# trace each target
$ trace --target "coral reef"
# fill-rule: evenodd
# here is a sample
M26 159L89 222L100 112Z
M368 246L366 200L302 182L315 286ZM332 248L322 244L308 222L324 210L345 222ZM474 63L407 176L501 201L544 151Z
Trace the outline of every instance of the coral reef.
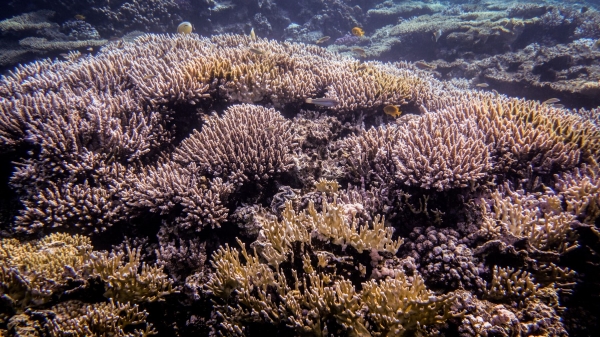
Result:
M524 95L532 99L539 99L543 101L551 97L559 98L563 104L573 107L590 106L596 106L600 103L596 99L600 91L600 65L597 61L600 56L600 51L592 47L594 40L587 38L565 44L559 44L555 46L544 46L537 43L531 44L518 51L505 53L478 60L437 61L432 63L436 66L435 71L441 77L464 77L472 79L473 83L486 83L489 89L497 89L511 95L515 94Z
M62 27L50 19L56 15L55 11L48 10L33 11L0 21L0 31L5 36L0 42L0 68L12 66L20 62L31 61L36 57L57 56L61 52L66 53L72 50L88 51L104 45L109 41L100 38L100 36L93 26L79 20L73 20L65 22Z
M597 110L573 110L469 87L466 81L441 82L428 72L408 63L359 62L314 45L275 41L243 35L220 35L207 38L191 35L143 35L131 41L113 41L91 57L39 61L19 67L0 80L0 171L5 176L1 198L0 288L3 304L0 319L0 333L14 336L30 330L49 335L86 335L143 336L157 334L186 336L209 335L253 336L260 335L370 336L429 335L587 335L582 327L593 327L600 313L585 298L588 292L597 299L600 201L598 185L600 138ZM398 106L400 117L384 114L386 105ZM327 106L308 104L306 99L327 98ZM459 15L465 8L450 9L443 15ZM528 9L514 8L514 15L523 15Z

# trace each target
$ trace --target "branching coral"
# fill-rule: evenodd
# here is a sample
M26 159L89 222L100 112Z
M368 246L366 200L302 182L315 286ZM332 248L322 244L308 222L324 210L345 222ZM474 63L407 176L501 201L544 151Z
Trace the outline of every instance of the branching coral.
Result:
M29 307L35 307L49 302L53 297L66 291L85 287L90 277L97 277L104 282L106 290L105 297L121 301L149 302L161 299L166 295L176 291L172 286L172 281L162 271L162 267L151 266L140 262L140 249L128 250L129 262L124 261L124 253L109 254L105 252L92 251L90 239L79 235L71 236L67 234L51 234L38 241L21 243L14 239L3 239L0 248L0 287L13 311L17 313Z
M571 172L564 173L555 177L556 181L556 189L559 194L567 205L566 210L576 216L580 219L587 223L593 223L600 215L600 173L597 166L586 166L576 169Z
M280 270L275 271L266 264L260 262L259 256L256 252L251 256L242 245L242 260L237 250L228 247L219 249L212 257L212 265L217 270L207 285L213 294L230 303L234 294L239 305L218 305L219 313L226 321L220 325L231 334L243 335L243 322L253 318L272 323L284 322L298 333L322 336L327 330L327 321L331 318L353 335L368 336L371 332L380 335L400 335L405 332L413 330L420 324L429 324L440 323L452 316L449 310L454 294L435 296L425 288L422 278L418 275L412 277L412 282L402 273L395 278L378 282L369 281L362 284L363 292L357 292L352 282L330 273L317 273L316 268L323 268L321 263L313 267L310 256L306 253L302 256L304 277L300 277L298 271L293 271L291 278ZM367 317L376 323L375 327L369 329L366 323ZM367 309L368 315L364 316L363 307Z
M397 126L389 125L384 127L372 128L358 135L345 138L341 142L341 146L345 153L345 161L346 171L356 182L363 178L366 184L372 181L378 181L385 184L389 184L394 178L395 170L393 151L397 144L401 136Z
M317 212L311 201L306 212L296 214L292 208L292 203L288 201L282 215L283 221L268 220L264 222L253 254L248 253L240 240L241 256L238 251L227 246L216 251L210 260L216 271L207 285L212 293L229 303L234 299L242 306L217 304L228 332L240 334L243 330L243 322L255 317L270 323L284 322L299 333L307 333L320 336L327 331L328 319L332 318L351 334L367 336L371 330L366 323L367 316L379 323L374 329L384 334L391 331L402 332L415 329L418 321L430 323L439 323L450 317L448 304L454 299L452 295L436 297L425 288L419 275L414 276L411 283L404 274L397 275L398 279L379 282L371 281L362 284L363 292L357 292L354 283L340 275L332 267L339 264L354 264L351 256L340 258L327 251L315 251L323 238L338 246L352 245L360 255L365 249L371 251L371 255L381 252L395 253L402 241L391 240L391 230L383 227L383 222L376 218L371 229L366 226L357 227L355 221L350 222L342 207L336 203L328 204L324 199L321 212ZM400 295L410 299L395 303L389 302L385 312L380 310L381 296L388 296L395 290L404 292ZM291 275L282 270L281 265L289 262L302 264L302 270L293 270ZM361 278L366 278L366 268L359 263L355 266ZM364 316L363 307L369 309L372 315ZM311 240L311 236L321 240Z
M474 121L466 120L462 123L457 123L443 114L437 115L433 114L424 116L416 122L401 126L398 131L399 135L399 140L394 147L393 151L397 180L408 185L416 185L426 189L433 188L441 190L457 187L466 187L486 177L492 165L492 161L485 142L485 135L476 126Z
M521 238L527 238L530 244L537 249L564 252L574 246L574 234L571 230L571 224L575 219L575 215L562 211L560 199L554 195L539 195L527 194L522 191L514 191L507 187L504 193L496 191L491 195L493 203L491 213L483 205L483 230L495 237L508 234Z
M107 303L87 304L76 301L71 301L65 302L51 308L51 311L56 315L49 321L49 335L54 337L65 336L75 336L80 337L96 335L108 335L118 337L145 337L151 335L157 334L157 332L152 326L152 324L145 322L148 315L146 311L140 311L138 306L127 303L121 303L111 300Z
M200 172L212 176L220 177L228 181L239 183L250 180L261 180L282 172L290 168L293 163L292 152L298 147L294 140L294 134L289 130L289 125L277 111L258 106L248 105L237 105L229 108L221 119L215 116L209 117L200 132L196 131L182 143L174 155L175 160L186 166L192 163L196 164Z
M112 225L109 244L125 235L148 236L155 254L143 256L141 248L92 253L90 243L56 243L57 247L32 242L29 256L48 251L43 257L29 258L37 264L23 269L11 254L19 250L17 241L6 238L0 251L2 291L13 299L13 314L36 304L56 305L46 301L65 285L78 288L73 296L104 295L125 306L140 303L158 311L167 310L149 302L166 300L172 305L177 282L185 282L188 308L174 314L173 330L188 313L210 320L212 333L242 335L256 323L296 334L402 335L421 329L438 329L444 321L461 312L452 307L456 294L439 295L423 286L427 281L445 291L461 286L481 289L479 274L489 261L473 257L474 234L481 224L486 235L476 237L502 245L517 242L526 248L518 253L565 257L576 246L570 226L578 220L590 222L597 218L597 169L592 166L600 153L600 131L594 121L553 106L466 89L457 82L444 84L406 64L359 63L314 46L229 35L201 38L193 34L182 36L144 35L135 41L112 43L95 56L56 62L42 61L19 68L0 81L0 148L18 164L9 181L23 207L11 228L34 234L59 228L74 232L101 232ZM412 238L415 250L426 257L398 254L403 240L393 235L410 231L398 218L399 211L434 213L438 224L443 214L432 205L447 196L457 203L445 208L444 229L430 228ZM539 304L537 295L515 289L533 282L529 274L497 271L488 295L495 300L508 289L525 299L522 308L541 308L551 327L559 329L556 312ZM103 313L112 327L125 317L133 317L124 332L140 335L153 333L138 311L115 304L76 305ZM65 269L44 267L55 250L82 247L77 259L55 258ZM489 198L481 213L466 209L464 201L483 194ZM409 113L392 122L381 110L386 104L399 105ZM555 192L538 184L532 193L523 178L550 183L556 173ZM504 330L514 332L513 316L499 308L491 309L497 318L511 321ZM339 103L324 107L306 104L306 98L331 98ZM83 326L100 319L93 313L88 320L65 315L64 321ZM492 178L524 188L490 190ZM238 236L239 250L223 245ZM341 186L349 181L362 184L361 190ZM537 282L553 283L552 275L542 275ZM211 308L196 304L208 303L207 288L213 296ZM205 253L214 251L209 269ZM328 116L307 123L307 116ZM514 281L516 288L506 284L501 277ZM365 125L375 127L352 135ZM429 195L418 195L420 189L429 189ZM333 163L340 157L346 160L340 166ZM518 320L527 313L512 312ZM339 184L317 178L339 179ZM301 110L304 116L288 119ZM448 278L431 274L448 272ZM247 251L247 242L257 237Z
M506 161L505 166L513 165L517 162L530 162L535 171L544 173L559 169L563 170L571 168L580 162L596 158L600 153L598 145L600 138L600 128L584 117L548 105L544 105L534 101L529 101L499 97L485 97L480 99L465 100L445 109L458 120L466 118L474 118L478 126L485 134L486 143L490 145L494 154L500 162Z
M486 297L487 296L492 299L506 301L515 300L520 302L530 296L535 296L538 290L539 285L535 283L531 274L521 270L515 270L512 268L503 268L495 266L493 270L492 280L487 291Z
M88 264L89 272L91 276L101 278L105 283L105 297L124 302L132 301L137 302L151 302L163 299L163 297L176 291L173 287L173 283L163 271L161 267L151 266L140 261L140 248L131 249L127 248L127 257L128 261L125 260L125 252L119 252L111 254L105 252L95 252L89 256L90 260Z
M20 310L32 305L39 305L48 302L55 291L60 291L61 287L65 286L68 280L83 279L82 269L89 259L92 247L89 238L81 236L70 236L66 234L52 234L38 241L24 244L15 239L3 239L0 246L0 257L2 282L1 287L4 294L14 308Z
M418 275L413 276L411 282L405 274L401 274L393 278L380 281L369 281L363 284L362 299L368 309L368 317L373 321L380 336L401 336L407 331L416 329L420 325L441 323L453 316L450 311L450 305L454 298L454 293L436 296L425 287L423 279Z
M121 200L129 213L135 214L148 210L152 212L163 214L169 214L180 205L181 212L174 220L179 229L200 231L204 226L219 227L222 221L226 219L229 210L223 205L234 188L232 184L223 182L221 178L208 179L199 173L198 168L194 162L185 167L171 161L143 168L136 172L129 172L130 176L126 180L129 186L120 193Z

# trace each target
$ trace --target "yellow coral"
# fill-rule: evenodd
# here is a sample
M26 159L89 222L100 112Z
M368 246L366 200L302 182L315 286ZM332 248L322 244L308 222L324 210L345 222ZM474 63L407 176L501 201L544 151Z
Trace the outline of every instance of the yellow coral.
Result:
M1 281L2 287L12 295L12 300L18 302L17 306L23 308L29 305L35 305L47 302L55 289L69 279L82 276L80 272L89 259L92 248L89 238L77 235L73 236L62 233L58 233L49 235L38 241L22 243L15 239L3 239L0 244L0 262L2 266Z
M173 287L173 283L163 271L161 267L151 266L145 263L140 263L140 248L131 249L127 247L127 261L125 261L125 253L121 252L110 254L106 252L95 252L90 255L89 267L91 271L91 275L95 277L100 277L105 283L105 297L110 298L124 302L130 301L137 302L150 302L161 300L165 296L172 293L177 292Z
M423 278L418 274L413 275L411 283L405 274L399 273L396 277L379 281L369 281L363 284L362 299L368 309L368 316L375 324L380 336L402 336L406 331L413 330L422 325L440 323L453 316L450 312L450 306L456 297L453 293L436 296L425 287Z

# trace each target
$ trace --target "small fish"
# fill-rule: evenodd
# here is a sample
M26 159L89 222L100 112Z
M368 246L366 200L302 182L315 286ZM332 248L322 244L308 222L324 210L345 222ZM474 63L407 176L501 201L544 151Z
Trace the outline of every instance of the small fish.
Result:
M353 29L352 27L351 33L355 36L360 37L364 36L364 30L362 28L358 27L354 27Z
M477 86L476 87L482 88L486 88L489 87L489 84L485 83L479 83L475 85Z
M149 74L151 75L147 75L143 77L143 79L144 81L155 77L158 75L155 74Z
M91 47L90 47L86 49L88 52L93 52L93 48Z
M368 67L368 65L364 63L360 64L356 69L358 71L366 70Z
M77 20L81 20L81 21L85 20L86 17L84 15L78 14L73 17Z
M60 53L59 55L64 58L66 59L69 58L69 54L67 53Z
M564 108L564 105L562 104L553 104L552 106L556 108Z
M109 42L115 42L121 40L121 38L117 36L113 36L109 38Z
M592 46L592 50L599 50L600 48L600 39L596 40L594 44Z
M560 99L556 98L551 98L547 100L543 102L542 101L542 105L552 105L552 104L560 102Z
M255 54L260 55L264 55L265 53L265 51L255 48L251 48L253 47L249 48L249 52L250 51Z
M252 28L250 32L249 36L251 40L256 41L256 35L254 31L254 28Z
M399 106L392 105L388 105L383 108L384 113L391 116L395 118L401 115L401 113L402 113L398 107Z
M319 38L316 42L316 44L320 44L325 42L329 40L330 38L330 36L326 36Z
M433 32L433 37L435 42L437 42L442 35L443 33L444 32L440 29L436 30L438 31Z
M340 103L336 100L331 98L317 98L313 99L308 97L305 101L306 103L320 106L329 107L333 107L339 104Z
M181 23L180 23L178 27L177 28L177 32L180 34L189 34L192 32L193 28L192 24L189 22L185 21Z
M367 56L366 51L363 49L358 47L354 47L353 49L352 47L352 52L356 53L358 55L363 58Z
M417 63L416 61L414 65L419 69L425 70L426 69L436 69L436 67L435 65L431 65L427 63L422 61L418 61Z

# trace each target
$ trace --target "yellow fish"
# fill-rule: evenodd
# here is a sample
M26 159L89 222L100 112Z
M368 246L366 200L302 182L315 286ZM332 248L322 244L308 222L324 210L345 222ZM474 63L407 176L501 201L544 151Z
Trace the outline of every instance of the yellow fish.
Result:
M391 116L395 118L401 115L402 113L398 107L394 105L388 105L383 108L384 113Z
M84 15L78 14L73 17L77 20L85 20L86 17Z
M186 21L179 24L179 26L177 28L177 32L180 34L190 34L192 31L193 27L191 23Z
M353 35L360 37L364 36L364 30L362 28L358 27L353 27L351 31Z

